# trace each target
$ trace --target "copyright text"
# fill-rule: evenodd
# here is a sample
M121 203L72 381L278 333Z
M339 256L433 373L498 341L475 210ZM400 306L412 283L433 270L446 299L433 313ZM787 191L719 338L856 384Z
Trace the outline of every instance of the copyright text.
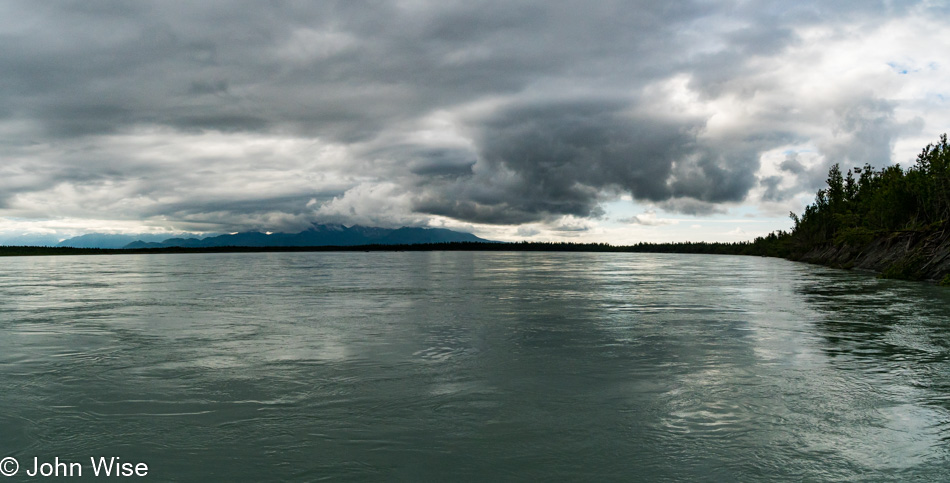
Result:
M7 457L0 460L0 475L9 477L21 474L31 477L80 477L84 476L106 477L110 476L129 477L142 477L147 476L149 469L147 464L143 462L130 462L122 461L120 457L90 457L87 465L77 461L66 461L56 457L51 461L40 461L37 456L27 461L23 468L15 457Z

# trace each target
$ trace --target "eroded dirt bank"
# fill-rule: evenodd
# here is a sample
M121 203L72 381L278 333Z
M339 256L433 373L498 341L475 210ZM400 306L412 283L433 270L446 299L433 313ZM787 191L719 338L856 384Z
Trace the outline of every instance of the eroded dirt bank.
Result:
M860 246L855 246L847 244L817 248L806 253L796 260L841 268L867 270L879 273L884 277L950 283L950 236L947 230L926 233L909 231L892 233Z

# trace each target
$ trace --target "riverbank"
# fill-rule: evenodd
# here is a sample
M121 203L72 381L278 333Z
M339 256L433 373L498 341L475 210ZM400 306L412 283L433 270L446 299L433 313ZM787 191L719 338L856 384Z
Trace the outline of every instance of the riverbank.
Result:
M864 243L843 243L813 248L799 256L790 256L789 259L844 269L856 269L875 272L884 278L927 281L950 286L950 232L944 229L925 231L906 231L894 232L874 238Z

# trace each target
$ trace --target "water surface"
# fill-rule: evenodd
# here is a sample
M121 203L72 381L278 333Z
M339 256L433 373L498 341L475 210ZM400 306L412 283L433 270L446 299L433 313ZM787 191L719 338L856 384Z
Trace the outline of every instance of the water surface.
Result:
M720 256L635 254L407 252L124 255L0 258L0 455L19 459L22 471L7 481L24 481L33 457L84 462L89 477L89 456L118 456L124 461L147 461L150 479L158 481L569 480L946 480L950 469L950 290L772 259Z

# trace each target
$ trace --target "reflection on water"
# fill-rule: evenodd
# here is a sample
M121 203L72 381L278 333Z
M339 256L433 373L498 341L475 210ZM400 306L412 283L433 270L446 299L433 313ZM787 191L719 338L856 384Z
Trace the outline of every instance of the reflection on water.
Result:
M364 479L568 479L573 480L758 479L944 479L950 472L950 290L771 259L686 254L432 253L303 253L4 258L0 272L0 457L82 460L103 454L148 462L154 478L167 481Z

